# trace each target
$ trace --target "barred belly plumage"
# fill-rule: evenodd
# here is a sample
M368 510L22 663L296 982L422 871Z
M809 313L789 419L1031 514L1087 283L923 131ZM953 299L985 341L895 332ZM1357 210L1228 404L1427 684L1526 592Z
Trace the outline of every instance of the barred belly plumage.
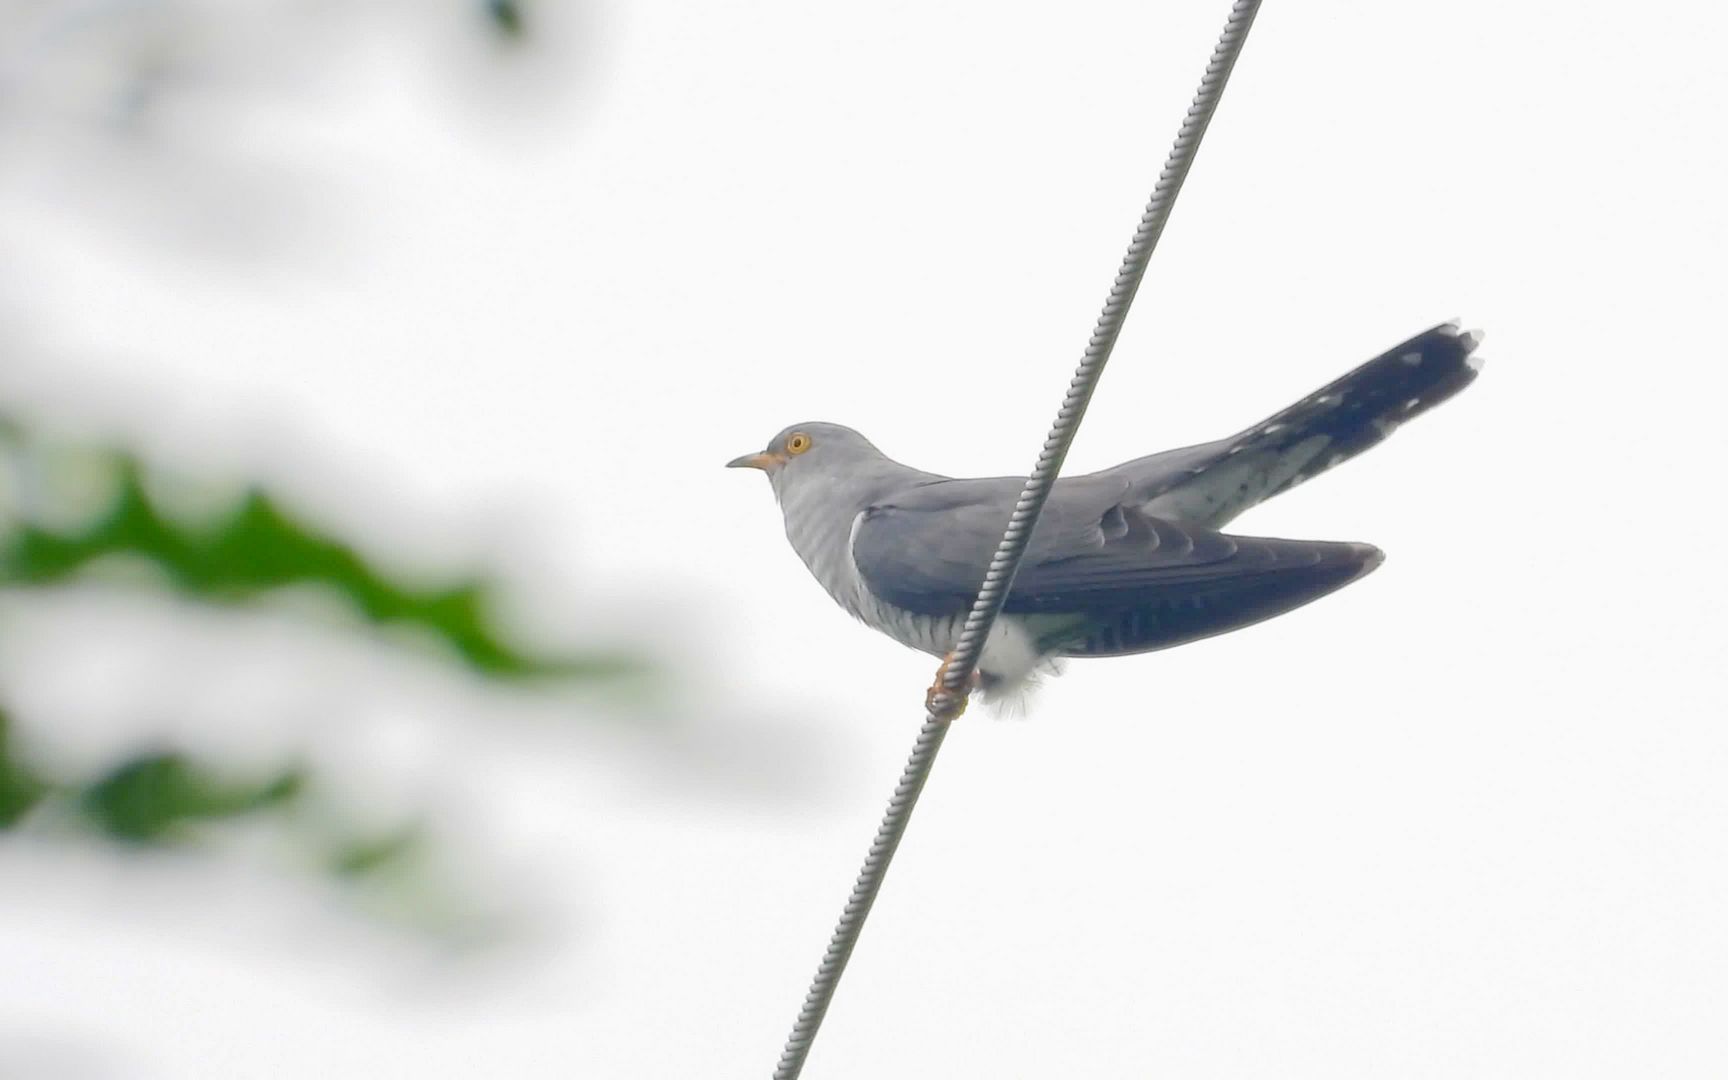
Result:
M922 616L891 607L876 600L866 594L864 601L866 611L861 620L906 646L934 655L943 656L953 648L964 625L964 616Z

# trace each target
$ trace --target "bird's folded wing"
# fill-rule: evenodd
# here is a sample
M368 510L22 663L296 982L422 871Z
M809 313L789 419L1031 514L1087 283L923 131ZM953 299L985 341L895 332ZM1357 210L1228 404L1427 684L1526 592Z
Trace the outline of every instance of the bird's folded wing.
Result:
M1260 581L1294 585L1307 578L1345 581L1378 559L1378 552L1368 545L1228 536L1203 527L1157 519L1119 501L1120 489L1097 485L1057 486L1044 510L1004 609L1011 613L1075 613L1117 611ZM971 605L1011 512L1017 488L1014 481L950 481L925 486L864 511L854 526L852 554L863 583L881 600L922 615L963 613Z

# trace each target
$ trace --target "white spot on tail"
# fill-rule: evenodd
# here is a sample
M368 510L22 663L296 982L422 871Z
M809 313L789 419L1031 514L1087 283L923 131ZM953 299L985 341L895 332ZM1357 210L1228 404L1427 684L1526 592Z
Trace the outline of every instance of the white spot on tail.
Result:
M1403 404L1403 412L1409 412L1418 407L1421 403L1421 398L1410 398Z
M1406 365L1411 366L1419 366L1423 360L1423 356L1419 351L1400 355L1400 361Z
M1466 353L1464 360L1465 364L1473 371L1480 372L1484 361L1482 357L1475 355L1475 351L1485 336L1481 331L1473 330L1459 335L1459 340Z

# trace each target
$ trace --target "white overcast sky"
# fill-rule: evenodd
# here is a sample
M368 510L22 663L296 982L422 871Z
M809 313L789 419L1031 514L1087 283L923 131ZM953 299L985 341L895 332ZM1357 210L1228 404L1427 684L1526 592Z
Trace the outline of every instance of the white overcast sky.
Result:
M1226 3L641 3L539 4L538 37L513 64L493 64L450 4L382 15L356 4L283 20L274 4L118 4L161 21L161 55L194 74L151 104L149 140L102 131L108 39L51 2L10 21L0 105L3 392L69 429L122 433L168 464L268 477L310 511L373 543L532 566L561 586L518 599L527 616L585 633L664 642L685 675L676 740L549 736L522 702L407 677L383 660L313 693L296 665L146 682L159 716L215 713L215 679L358 719L319 744L468 793L479 839L537 888L537 936L494 969L447 971L243 867L160 872L35 840L0 844L0 1073L74 1077L712 1077L768 1074L917 726L932 664L844 618L791 555L765 483L719 466L798 419L847 422L903 461L968 476L1029 468L1227 9ZM1350 3L1267 4L1191 176L1069 464L1080 470L1238 430L1425 326L1453 317L1486 332L1481 380L1365 457L1234 523L1236 532L1373 541L1389 558L1373 577L1284 619L1167 654L1073 665L1015 721L973 713L955 729L809 1064L813 1077L1707 1077L1728 1074L1728 690L1719 472L1724 463L1725 15L1717 4ZM15 597L1 669L14 699L97 719L128 714L142 678L181 643L226 639L185 612L115 615ZM246 738L189 720L175 735L247 754ZM285 721L257 736L277 749L307 735Z

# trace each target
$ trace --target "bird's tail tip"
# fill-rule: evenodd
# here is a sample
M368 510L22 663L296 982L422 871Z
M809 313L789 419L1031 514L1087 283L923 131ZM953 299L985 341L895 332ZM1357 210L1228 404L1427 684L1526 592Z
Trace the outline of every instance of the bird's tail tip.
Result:
M1484 359L1475 352L1485 337L1485 332L1479 329L1462 330L1462 320L1454 318L1443 323L1437 328L1453 337L1459 342L1462 349L1464 363L1474 372L1480 372Z
M1374 545L1363 543L1359 543L1354 545L1358 550L1357 556L1358 568L1351 581L1357 580L1370 574L1385 561L1385 552Z

